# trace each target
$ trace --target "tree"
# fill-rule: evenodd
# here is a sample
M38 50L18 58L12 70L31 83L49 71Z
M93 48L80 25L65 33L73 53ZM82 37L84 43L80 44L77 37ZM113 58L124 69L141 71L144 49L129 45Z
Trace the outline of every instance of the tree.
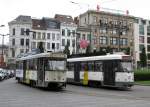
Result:
M89 44L86 49L86 54L89 54L90 52L90 50L91 48Z
M44 52L43 43L44 42L40 42L38 47L40 51L40 53L43 53Z
M128 48L125 48L125 54L130 55L130 47L126 47Z
M142 51L140 55L140 63L142 67L146 67L147 65L147 58L145 48L144 46L142 49Z
M65 47L64 51L62 52L68 56L69 55L70 55L69 45L67 44Z
M111 49L108 45L108 47L106 47L106 53L113 53L112 47Z

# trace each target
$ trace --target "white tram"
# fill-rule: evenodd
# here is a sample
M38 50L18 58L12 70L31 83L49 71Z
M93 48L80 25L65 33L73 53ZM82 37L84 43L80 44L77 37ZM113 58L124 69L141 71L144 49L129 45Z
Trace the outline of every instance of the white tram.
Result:
M68 67L67 76L67 82L72 83L78 83L86 85L106 86L107 86L123 88L127 88L133 86L134 82L134 75L132 63L131 56L125 55L109 54L111 55L97 56L85 57L71 58L67 59Z
M25 56L17 59L16 64L16 79L20 82L28 84L34 87L43 87L47 88L58 87L65 87L66 85L66 62L67 58L65 54L61 53L54 53L51 52L47 53L40 53L38 54Z

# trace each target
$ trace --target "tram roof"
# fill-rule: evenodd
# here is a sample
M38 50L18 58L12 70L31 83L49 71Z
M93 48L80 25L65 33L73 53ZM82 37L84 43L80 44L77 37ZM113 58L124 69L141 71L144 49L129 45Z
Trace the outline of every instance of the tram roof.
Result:
M130 60L131 58L131 56L127 55L122 55L114 54L110 54L110 55L96 56L85 57L71 58L67 59L68 62L72 62L81 61L90 61L103 60L116 60L119 59L117 60L122 59L126 59Z
M46 57L53 58L61 58L59 59L63 58L67 58L65 54L61 53L57 53L50 52L46 53L41 53L33 55L29 55L24 57L18 58L17 61L20 60L26 60L31 59L42 58Z

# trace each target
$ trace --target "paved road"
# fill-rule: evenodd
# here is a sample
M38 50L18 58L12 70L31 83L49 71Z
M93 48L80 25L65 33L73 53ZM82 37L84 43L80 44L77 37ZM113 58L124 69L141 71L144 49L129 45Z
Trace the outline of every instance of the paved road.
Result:
M25 85L19 84L14 80L16 79L11 79L0 82L0 107L150 107L150 87L146 86L135 86L129 91L124 91L111 89L99 88L101 89L79 86L69 85L68 84L66 89L62 91L51 91L34 88Z

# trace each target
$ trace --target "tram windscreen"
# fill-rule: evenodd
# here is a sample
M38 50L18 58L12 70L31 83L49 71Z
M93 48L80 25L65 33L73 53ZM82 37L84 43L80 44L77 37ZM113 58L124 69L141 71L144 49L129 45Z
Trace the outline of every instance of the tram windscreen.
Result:
M57 60L48 60L46 66L47 64L46 69L49 70L65 70L65 69L66 66L65 61L61 60L63 61Z
M125 72L129 72L133 71L133 69L132 62L130 61L122 61L121 63L121 67L124 73Z

